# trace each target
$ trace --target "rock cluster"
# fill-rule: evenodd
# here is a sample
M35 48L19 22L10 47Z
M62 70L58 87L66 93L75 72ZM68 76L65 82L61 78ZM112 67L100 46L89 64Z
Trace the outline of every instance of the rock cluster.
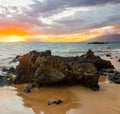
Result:
M65 57L55 56L51 55L51 51L50 50L46 50L48 51L42 52L32 51L22 56L22 57L20 60L20 62L16 69L17 73L17 78L15 81L15 83L19 84L24 83L33 83L40 87L43 86L62 85L81 84L91 88L94 90L99 90L98 79L99 79L99 75L98 71L99 69L108 68L113 68L112 64L108 61L103 60L99 57L94 55L94 54L95 53L90 50L85 54L79 57L80 56L72 57Z
M3 67L1 70L2 70L3 74L0 75L0 86L7 86L12 84L16 78L16 76L14 75L16 71L16 69L12 67L8 68Z

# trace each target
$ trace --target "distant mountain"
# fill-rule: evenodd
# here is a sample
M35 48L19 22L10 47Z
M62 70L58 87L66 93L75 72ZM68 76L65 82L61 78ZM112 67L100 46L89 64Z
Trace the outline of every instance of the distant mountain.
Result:
M120 34L110 34L108 35L104 35L93 38L87 41L88 42L120 42Z

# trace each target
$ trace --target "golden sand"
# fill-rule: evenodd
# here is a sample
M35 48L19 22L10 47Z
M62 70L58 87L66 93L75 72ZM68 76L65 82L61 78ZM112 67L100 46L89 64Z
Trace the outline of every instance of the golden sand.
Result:
M19 95L23 97L25 104L25 106L29 107L33 107L32 108L35 113L36 114L120 114L120 85L115 84L111 83L109 84L104 82L100 82L100 85L101 89L99 92L95 92L87 88L80 86L62 87L47 87L38 89L34 89L31 93L27 94L23 93L22 90L26 85L19 86L19 84L17 87L19 91ZM48 101L52 101L57 99L61 99L63 102L62 104L58 105L53 105L49 106L47 103Z

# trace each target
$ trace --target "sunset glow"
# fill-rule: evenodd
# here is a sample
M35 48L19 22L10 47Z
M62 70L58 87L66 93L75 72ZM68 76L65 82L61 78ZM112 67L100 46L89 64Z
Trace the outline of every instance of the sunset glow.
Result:
M4 36L13 36L11 35L22 36L29 35L29 33L23 30L21 30L17 28L8 28L10 27L6 28L0 29L0 33Z
M2 37L1 35L0 42L15 42L26 41L28 40L24 37L16 36L4 36Z
M92 2L84 1L83 2L78 0L73 2L73 0L71 0L68 2L64 0L58 1L60 0L51 0L53 1L45 0L26 0L18 2L15 0L11 3L11 0L1 0L0 3L0 42L11 42L30 41L51 42L83 42L95 37L102 35L113 34L120 34L120 4L111 0L109 1L96 1Z
M27 41L31 41L32 38L34 38L33 42L34 41L49 42L83 42L95 37L99 36L104 34L105 31L113 32L112 31L114 28L115 30L117 29L111 26L107 26L105 27L93 29L83 32L76 33L70 34L57 34L59 35L55 34L57 35L53 34L47 34L43 35L45 34L42 35L37 33L36 34L32 34L26 31L24 30L26 29L21 29L18 27L13 28L7 27L9 28L0 29L1 36L0 38L0 42L14 42Z

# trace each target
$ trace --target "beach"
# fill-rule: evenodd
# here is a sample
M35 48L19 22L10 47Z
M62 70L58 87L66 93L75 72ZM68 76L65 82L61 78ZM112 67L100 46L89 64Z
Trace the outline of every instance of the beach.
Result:
M120 0L0 0L0 114L120 114Z
M32 89L32 91L31 92L27 94L23 92L24 88L29 84L14 84L10 86L1 87L0 90L0 94L1 98L0 99L0 109L2 113L3 114L28 114L26 113L33 114L119 114L120 112L120 85L108 80L106 76L100 76L99 81L100 91L94 91L89 88L82 86L83 85L64 86L54 87L56 86L48 87L41 87L38 89ZM95 52L95 54L100 55L105 55L100 57L104 58L103 59L111 61L117 71L120 72L120 62L118 62L119 57L120 59L120 54L116 52L113 51L112 56L113 57L106 57L106 53L110 53L110 49L109 52L103 53L105 52ZM47 102L56 100L59 99L63 101L64 102L58 105L54 104L49 106ZM7 63L11 59L6 59L6 61L4 61L0 61L1 62L1 66L3 66L5 62ZM63 55L65 54L64 52Z
M28 107L32 107L32 108L35 113L36 114L97 114L119 114L120 112L120 91L119 93L120 86L116 84L112 83L110 84L103 82L98 83L100 84L101 90L98 92L90 91L92 90L81 86L63 87L50 87L42 88L35 90L34 90L29 94L24 94L22 91L23 87L25 87L25 85L21 86L17 86L19 93L18 91L18 95L22 96L22 97L24 101L24 105ZM49 106L47 103L48 101L52 101L56 99L60 99L64 102L62 104L58 105L53 105Z
M103 76L99 78L100 91L97 92L93 91L92 90L82 86L78 85L66 87L42 87L39 89L33 89L31 93L27 94L23 93L23 88L27 85L18 85L14 86L18 89L18 96L20 96L22 97L24 101L24 105L27 107L31 107L33 110L35 114L119 114L120 112L120 85L118 84L114 84L114 83L107 80L106 82L106 76ZM112 62L117 70L120 70L118 69L117 69L120 63L116 61L119 58L115 58L115 55L113 55L113 59L111 59L108 57L103 57L108 60L112 60ZM54 104L50 106L46 103L48 103L48 101L53 101L57 99L61 99L63 102L62 104L56 105Z

